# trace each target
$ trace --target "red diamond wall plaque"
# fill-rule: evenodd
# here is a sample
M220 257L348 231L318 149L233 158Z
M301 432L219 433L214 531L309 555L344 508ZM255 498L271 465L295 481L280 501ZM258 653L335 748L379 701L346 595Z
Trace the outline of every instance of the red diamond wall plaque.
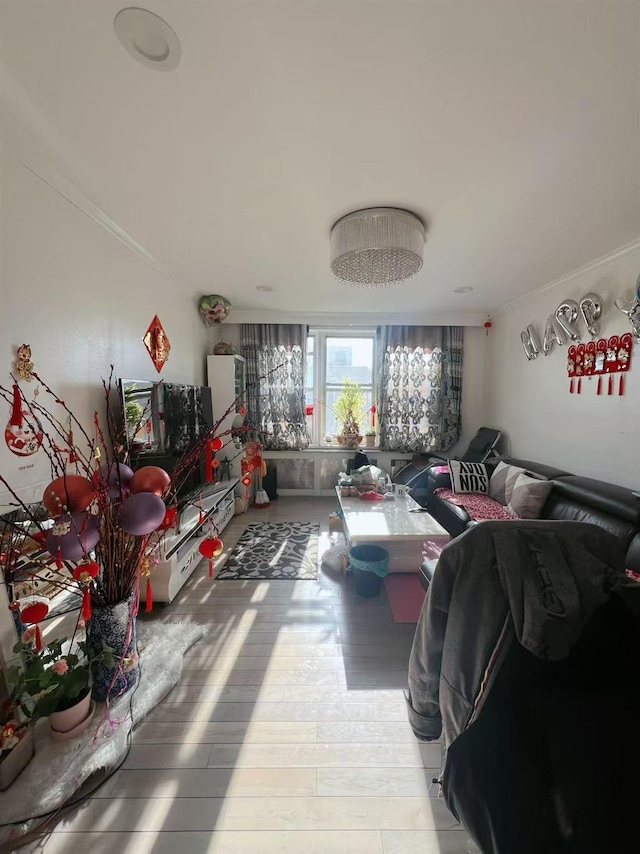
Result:
M160 320L157 315L153 319L144 336L143 341L155 366L159 374L168 358L171 347Z

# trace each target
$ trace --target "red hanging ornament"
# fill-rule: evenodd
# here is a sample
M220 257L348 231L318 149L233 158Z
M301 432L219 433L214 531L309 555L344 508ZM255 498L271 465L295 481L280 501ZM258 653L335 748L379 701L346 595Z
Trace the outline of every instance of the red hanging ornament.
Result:
M597 395L601 395L602 389L602 377L600 376L598 377L597 390Z
M251 482L251 478L248 476L246 476L242 478L242 484L246 486L246 487L250 486Z
M492 321L488 320L483 324L486 331L486 336L488 336L489 332L489 331L492 327Z
M91 600L89 588L90 587L86 586L85 587L83 594L81 613L82 613L82 618L86 624L91 620L92 614Z
M199 502L199 525L203 524L205 520L205 517L202 504L202 497L200 497Z
M624 374L621 374L619 380L619 396L622 396L624 393Z
M221 451L224 446L223 440L219 437L215 437L215 438L211 440L212 451L216 452Z
M223 549L223 541L218 537L208 537L203 540L199 547L199 551L203 557L209 559L209 577L213 578L214 559L222 553Z
M375 428L376 424L376 418L377 408L375 402L371 407L371 422L372 428Z
M608 381L608 395L612 395L613 393L613 377L610 373Z
M149 613L152 611L153 605L153 598L151 581L150 577L147 577L146 588L146 612Z
M63 568L63 564L61 552L61 548L62 547L58 546L56 554L56 567L59 571Z
M40 652L44 649L40 627L38 624L45 619L49 612L49 605L45 602L38 601L26 606L20 613L20 619L26 625L35 625L35 648L36 652Z

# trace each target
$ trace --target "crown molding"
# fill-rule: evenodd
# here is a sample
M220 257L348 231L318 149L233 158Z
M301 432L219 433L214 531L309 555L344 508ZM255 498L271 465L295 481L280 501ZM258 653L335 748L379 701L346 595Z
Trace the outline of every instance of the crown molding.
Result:
M3 142L6 149L21 166L57 193L82 213L114 237L170 282L184 286L184 278L150 252L125 229L121 226L82 190L80 186L90 187L92 183L91 176L76 163L60 138L16 83L7 76L3 76L0 92L0 105L3 109L2 129Z
M228 320L232 323L287 323L308 324L315 327L331 328L348 326L359 327L374 327L382 324L444 326L454 325L461 326L483 326L487 315L479 312L441 312L437 313L421 312L391 314L387 311L383 312L354 313L344 312L289 312L267 311L256 309L233 309Z
M530 291L523 295L518 297L491 311L490 315L494 317L512 310L522 305L533 297L571 282L578 277L607 267L626 257L635 253L640 253L640 237L633 241L618 248L566 274L559 278Z

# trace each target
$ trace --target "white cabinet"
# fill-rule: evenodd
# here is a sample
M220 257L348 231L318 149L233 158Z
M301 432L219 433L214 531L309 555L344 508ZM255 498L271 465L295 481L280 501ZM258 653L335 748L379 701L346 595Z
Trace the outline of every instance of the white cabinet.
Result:
M244 357L237 355L209 355L207 359L208 384L212 393L212 405L214 424L223 419L217 431L218 434L232 429L234 418L238 415L239 411L246 402L244 395L246 386L246 363ZM235 457L232 463L231 472L232 476L239 476L240 468L238 453L231 442L230 433L223 437L225 444L225 449L218 453L218 457L222 460L226 457L230 460Z

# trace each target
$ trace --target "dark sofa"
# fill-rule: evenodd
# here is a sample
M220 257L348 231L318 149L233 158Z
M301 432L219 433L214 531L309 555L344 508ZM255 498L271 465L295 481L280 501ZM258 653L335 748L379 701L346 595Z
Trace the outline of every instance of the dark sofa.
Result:
M508 463L521 467L533 475L554 481L553 486L541 513L541 519L582 521L599 525L619 538L626 549L628 569L640 573L640 494L624 487L572 474L566 471L528 460L508 459ZM459 535L469 526L475 524L463 508L452 504L435 494L435 490L442 487L450 487L449 473L435 474L433 467L425 468L416 461L413 477L405 467L402 478L412 486L412 495L419 503L428 508L429 512L454 537ZM486 463L490 470L497 463Z

